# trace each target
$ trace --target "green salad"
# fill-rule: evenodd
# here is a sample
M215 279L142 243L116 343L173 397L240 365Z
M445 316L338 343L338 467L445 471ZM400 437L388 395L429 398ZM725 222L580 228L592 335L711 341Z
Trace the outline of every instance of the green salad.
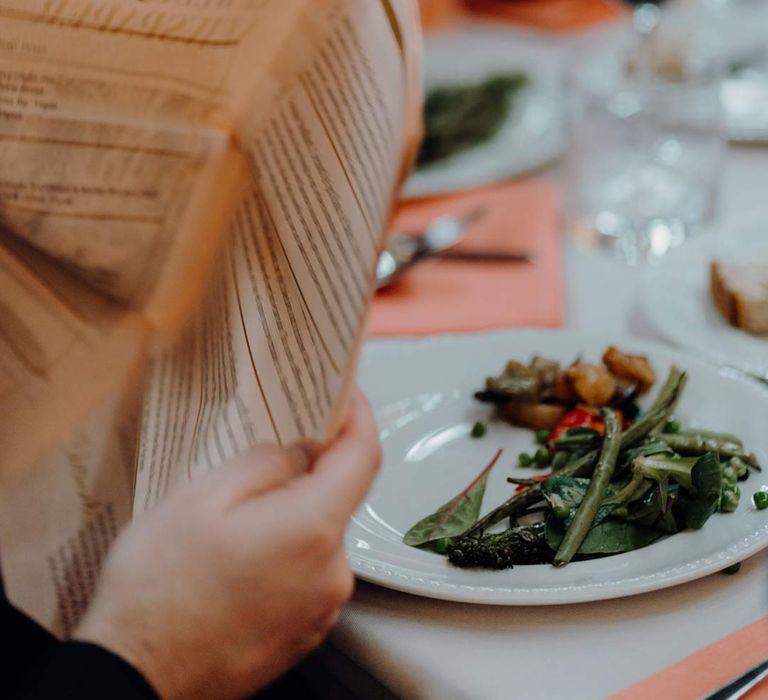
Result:
M512 97L526 85L528 80L523 73L505 73L493 75L478 83L436 86L427 93L424 110L425 135L417 160L418 169L450 157L489 140L497 133L508 117L513 103Z
M445 555L454 566L504 569L519 564L543 564L566 565L570 560L611 555L634 550L686 529L700 529L717 513L727 514L738 508L740 497L739 482L748 478L752 470L761 470L756 457L734 434L686 428L673 415L686 383L686 373L673 366L651 406L630 420L608 400L598 408L590 408L594 422L535 432L540 446L534 456L520 455L518 465L549 467L549 474L526 479L508 478L514 491L504 503L480 517L488 474L501 459L501 450L463 491L412 526L404 536L404 543ZM762 509L764 498L759 501L756 495L755 506ZM486 431L473 430L476 439Z

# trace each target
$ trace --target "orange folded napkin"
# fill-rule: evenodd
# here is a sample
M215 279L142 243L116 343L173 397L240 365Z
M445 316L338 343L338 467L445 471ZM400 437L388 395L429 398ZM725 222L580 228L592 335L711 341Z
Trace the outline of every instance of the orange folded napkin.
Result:
M419 0L419 5L422 27L427 31L438 29L457 22L465 18L466 10L463 0Z
M467 0L470 9L490 19L496 19L529 26L539 29L564 32L582 29L598 23L616 18L625 12L617 0Z
M609 700L644 700L666 698L678 700L696 700L721 687L766 659L768 655L768 615L754 623L700 650L658 673L612 696ZM745 700L765 700L768 696L768 681L764 681L746 694Z
M496 250L531 254L535 259L530 263L431 260L418 264L393 286L378 293L371 312L369 334L374 336L421 335L523 326L559 326L563 318L563 276L556 199L552 186L542 180L527 180L472 191L448 198L430 199L402 205L394 218L392 232L421 232L436 217L465 213L478 207L484 207L484 213L454 250L479 251Z

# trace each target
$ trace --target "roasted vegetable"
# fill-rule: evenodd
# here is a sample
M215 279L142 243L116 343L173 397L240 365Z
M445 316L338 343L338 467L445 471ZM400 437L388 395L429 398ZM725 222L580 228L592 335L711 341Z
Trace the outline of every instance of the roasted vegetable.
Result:
M608 404L613 397L616 390L616 381L612 374L603 367L585 362L579 362L567 369L567 375L571 382L576 393L584 402L593 406L603 406Z
M646 357L626 353L611 345L603 355L602 360L612 375L625 380L635 385L640 393L645 393L654 383L656 379L656 374Z
M504 419L516 425L520 425L535 430L547 428L551 429L556 425L566 412L566 408L558 404L509 402L500 407L499 412Z

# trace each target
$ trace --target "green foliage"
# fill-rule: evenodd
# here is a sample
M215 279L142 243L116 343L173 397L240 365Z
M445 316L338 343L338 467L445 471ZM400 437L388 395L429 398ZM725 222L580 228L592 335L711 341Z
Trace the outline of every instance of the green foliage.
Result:
M661 537L662 533L652 529L626 521L616 520L606 520L590 529L576 553L580 555L615 554L631 551L646 546ZM549 519L545 531L545 536L550 547L555 550L559 549L565 536L564 531L553 521Z
M513 95L529 82L523 73L496 74L479 83L441 86L431 89L427 94L424 113L425 135L417 160L417 166L422 167L449 157L489 140L498 132L510 113Z

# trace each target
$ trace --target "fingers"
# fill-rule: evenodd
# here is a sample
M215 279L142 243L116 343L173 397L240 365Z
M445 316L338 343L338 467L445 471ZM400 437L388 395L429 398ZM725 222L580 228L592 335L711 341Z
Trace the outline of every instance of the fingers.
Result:
M284 448L273 445L260 445L235 458L210 475L209 483L202 483L200 488L210 488L229 504L236 504L282 486L299 476L306 473L311 467L313 455L309 447L300 445Z
M302 482L302 487L308 490L312 499L325 516L344 523L354 511L369 489L378 470L381 457L377 426L366 398L359 390L352 400L348 420L340 435L317 460L311 472Z

